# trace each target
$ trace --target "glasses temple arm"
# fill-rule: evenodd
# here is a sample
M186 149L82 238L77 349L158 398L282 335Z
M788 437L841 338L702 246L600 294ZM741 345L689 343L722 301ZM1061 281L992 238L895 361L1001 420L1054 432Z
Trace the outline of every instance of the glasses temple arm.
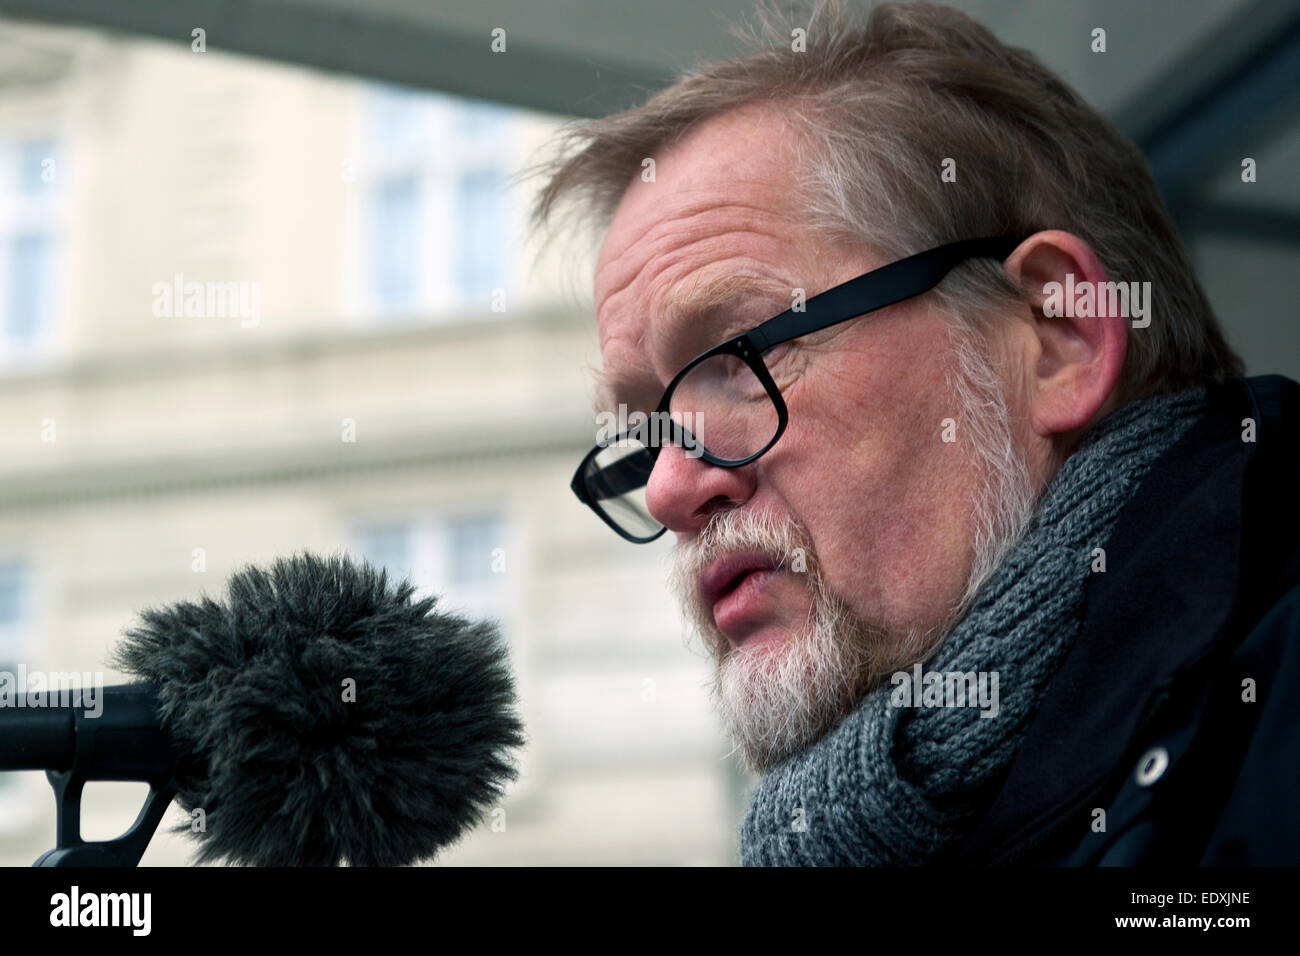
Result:
M1009 238L981 238L959 241L902 259L830 289L808 300L803 311L788 310L763 323L747 334L760 353L790 339L814 332L833 324L890 305L932 289L959 263L969 258L986 257L1005 259L1019 242Z

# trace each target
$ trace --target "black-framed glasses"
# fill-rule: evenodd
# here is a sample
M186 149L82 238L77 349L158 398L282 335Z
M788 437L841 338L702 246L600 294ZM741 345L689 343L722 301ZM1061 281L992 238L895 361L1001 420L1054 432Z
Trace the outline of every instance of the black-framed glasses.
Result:
M895 261L836 286L807 300L803 309L792 308L697 355L672 378L653 414L639 416L636 424L599 443L585 455L570 484L575 494L622 537L637 544L656 540L667 528L651 515L646 503L646 486L661 447L673 443L710 464L733 469L753 462L777 443L788 423L788 409L762 357L775 346L930 291L957 265L970 258L1006 258L1022 241L1001 236L957 241Z

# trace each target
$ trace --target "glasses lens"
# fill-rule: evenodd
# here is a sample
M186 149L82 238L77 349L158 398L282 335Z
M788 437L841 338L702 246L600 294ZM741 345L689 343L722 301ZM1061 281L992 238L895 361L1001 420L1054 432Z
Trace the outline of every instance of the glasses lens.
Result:
M646 445L637 439L628 437L612 443L598 452L587 464L584 480L590 498L605 515L626 532L636 538L651 538L663 528L662 524L650 515L646 502L646 485L655 461Z
M685 444L690 454L692 438L716 457L732 461L745 459L766 447L778 433L779 421L776 405L753 369L740 357L730 354L718 354L696 365L678 384L672 395L669 412L674 420L688 431Z

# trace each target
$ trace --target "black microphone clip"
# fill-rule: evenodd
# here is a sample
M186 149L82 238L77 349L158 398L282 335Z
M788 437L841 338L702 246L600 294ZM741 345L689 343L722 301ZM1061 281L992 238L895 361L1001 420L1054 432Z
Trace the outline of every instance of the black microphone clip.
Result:
M32 866L42 867L136 867L177 791L175 776L177 757L165 732L157 724L158 700L154 688L145 682L102 688L102 712L93 717L85 712L76 698L71 708L61 708L70 725L57 737L44 735L48 745L62 752L44 764L47 776L57 800L57 847L41 855ZM148 783L150 790L145 803L131 827L118 838L106 841L85 841L80 832L82 790L88 781L134 781ZM39 742L40 735L27 738Z

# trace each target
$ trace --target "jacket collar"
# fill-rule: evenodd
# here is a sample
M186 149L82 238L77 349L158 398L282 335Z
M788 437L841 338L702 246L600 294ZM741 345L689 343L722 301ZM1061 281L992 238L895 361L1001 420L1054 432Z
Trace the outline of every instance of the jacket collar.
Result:
M1007 862L1027 852L1033 842L1102 786L1125 756L1146 715L1178 673L1208 654L1236 617L1248 618L1256 601L1243 599L1243 535L1248 505L1253 515L1267 514L1269 506L1244 494L1250 467L1266 439L1299 448L1300 386L1278 376L1233 380L1208 390L1206 414L1159 460L1120 515L1106 548L1106 573L1093 573L1086 586L1081 631L1049 688L989 811L955 856L955 862ZM1243 441L1244 418L1256 422L1255 442Z

